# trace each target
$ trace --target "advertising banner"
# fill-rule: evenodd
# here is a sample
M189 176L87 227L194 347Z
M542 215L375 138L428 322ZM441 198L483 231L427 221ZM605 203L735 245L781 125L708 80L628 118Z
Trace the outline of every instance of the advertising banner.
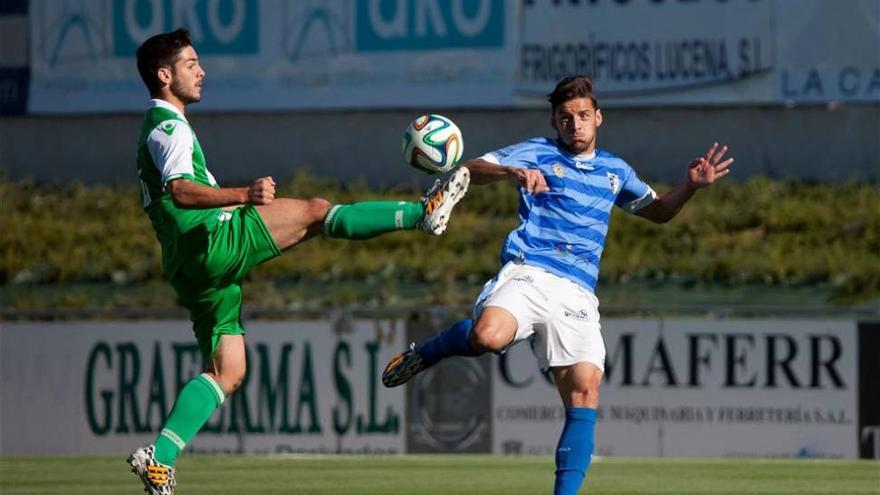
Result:
M527 107L538 105L559 79L576 73L592 76L603 105L699 105L847 101L880 103L880 4L874 0L848 0L845 5L833 0L595 0L591 1L419 0L93 0L32 0L29 13L31 82L28 111L33 113L98 112L142 110L147 95L135 68L134 50L149 36L181 27L188 28L206 73L204 100L197 108L212 110L252 110L408 108L430 111L439 107Z
M777 99L796 102L859 101L880 102L880 2L873 0L849 0L844 3L826 0L777 0Z
M180 321L5 323L0 331L0 369L2 373L0 417L0 455L52 455L125 453L153 441L182 386L204 368L188 322ZM404 452L404 389L385 389L379 382L381 367L403 347L405 334L396 321L352 321L341 325L326 321L251 322L247 333L249 373L240 390L228 398L189 447L197 452L390 454Z
M798 457L849 458L859 457L856 440L859 414L857 406L858 387L856 325L853 321L789 320L645 320L613 319L602 322L607 354L598 415L595 454L629 456ZM554 387L538 370L528 345L519 345L500 360L493 387L494 452L504 454L553 454L565 415Z
M519 57L519 92L524 96L546 94L558 80L573 74L590 74L604 103L634 102L692 102L696 100L722 103L763 100L768 99L773 63L773 2L769 0L697 1L629 1L562 2L551 0L526 1Z
M842 320L610 319L602 322L607 351L598 418L595 454L611 456L668 457L746 457L877 458L880 451L880 406L875 362L880 338L877 324ZM382 367L411 340L419 341L449 325L451 315L415 313L409 320L301 321L253 322L247 331L249 373L240 390L228 398L189 447L195 452L361 454L422 453L492 453L508 455L553 455L564 420L564 410L552 382L538 368L527 341L500 355L449 359L419 375L404 387L385 389L380 382ZM186 322L178 321L6 323L0 329L0 455L64 455L125 452L153 441L183 384L204 369Z
M493 427L492 406L492 379L494 355L488 354L475 358L455 357L444 360L415 377L406 385L407 421L407 453L490 453L492 449L492 431ZM424 342L433 335L444 331L455 321L442 314L430 314L407 321L407 342Z
M182 27L189 30L206 72L204 100L199 109L256 110L358 108L423 108L440 105L496 106L510 103L513 83L512 36L518 3L501 0L454 1L420 0L304 0L215 1L149 0L98 0L87 2L64 0L33 0L31 14L33 84L29 112L87 112L143 109L148 96L136 70L134 53L138 45L152 35Z

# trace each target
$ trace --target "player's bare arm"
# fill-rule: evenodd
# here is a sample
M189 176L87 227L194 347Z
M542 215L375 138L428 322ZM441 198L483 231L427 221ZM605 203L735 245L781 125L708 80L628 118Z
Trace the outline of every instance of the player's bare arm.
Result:
M723 159L728 149L727 145L720 146L716 141L708 150L704 156L694 159L688 166L686 180L674 188L659 196L655 201L636 212L637 215L657 223L664 223L676 216L683 206L693 195L698 189L706 187L730 173L730 166L733 162L734 158Z
M210 208L236 206L246 204L264 205L269 204L275 199L275 183L272 177L263 177L255 180L249 187L229 188L217 188L206 186L184 179L173 180L166 186L176 205L185 208Z
M549 190L543 175L538 169L527 169L496 164L482 159L474 159L463 162L462 166L467 167L471 174L471 182L475 184L481 185L504 180L511 180L522 186L529 192L535 194L545 192Z

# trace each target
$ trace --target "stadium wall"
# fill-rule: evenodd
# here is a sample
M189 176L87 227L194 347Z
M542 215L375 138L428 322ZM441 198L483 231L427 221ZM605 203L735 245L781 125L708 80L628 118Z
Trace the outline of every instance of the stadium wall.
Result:
M608 108L599 136L599 146L626 158L644 177L669 182L679 181L686 163L716 140L729 144L737 160L731 176L742 181L755 175L816 181L880 180L880 159L876 152L880 127L880 105L842 105L738 107ZM196 107L190 118L208 157L208 166L223 185L266 175L284 179L300 168L345 181L364 178L373 186L412 182L417 175L403 163L400 146L403 129L418 111L287 112L281 113L230 113L198 112ZM134 183L136 141L141 122L139 113L110 115L6 117L0 120L0 173L9 178L65 182ZM536 135L550 135L547 110L513 110L441 109L462 127L467 159Z
M603 329L608 350L596 450L601 455L664 457L769 457L880 458L880 388L875 360L880 343L879 324L845 319L717 319L613 318L604 320ZM406 387L385 390L379 382L381 367L409 341L418 340L445 327L452 315L415 312L405 319L291 321L256 321L249 325L249 373L240 391L229 398L189 448L198 452L391 454L429 452L552 455L564 413L548 377L540 373L526 343L503 355L450 359L420 375ZM121 453L152 440L183 384L202 369L197 347L188 332L188 321L153 321L5 322L0 330L0 393L0 455L69 455L91 453Z

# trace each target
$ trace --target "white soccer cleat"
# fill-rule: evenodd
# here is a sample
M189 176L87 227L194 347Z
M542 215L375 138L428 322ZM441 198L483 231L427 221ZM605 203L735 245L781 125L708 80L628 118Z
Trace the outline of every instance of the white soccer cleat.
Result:
M425 210L424 216L420 222L420 228L429 233L440 235L446 230L451 213L455 205L465 196L470 180L470 174L468 169L460 166L444 183L439 180L430 188L422 199Z
M174 473L176 468L159 463L154 456L154 446L151 445L137 449L128 456L127 461L131 468L132 472L138 475L145 487L144 491L151 495L173 495L176 483Z

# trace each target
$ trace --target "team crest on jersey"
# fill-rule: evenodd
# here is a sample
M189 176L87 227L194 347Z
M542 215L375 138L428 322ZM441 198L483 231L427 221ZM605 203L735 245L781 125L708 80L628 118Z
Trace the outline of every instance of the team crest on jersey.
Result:
M565 176L565 170L563 166L559 163L555 163L552 167L553 174L557 176L557 177L562 178Z
M610 186L612 193L616 194L618 192L620 185L620 181L619 176L611 172L607 172L607 176L609 180Z

